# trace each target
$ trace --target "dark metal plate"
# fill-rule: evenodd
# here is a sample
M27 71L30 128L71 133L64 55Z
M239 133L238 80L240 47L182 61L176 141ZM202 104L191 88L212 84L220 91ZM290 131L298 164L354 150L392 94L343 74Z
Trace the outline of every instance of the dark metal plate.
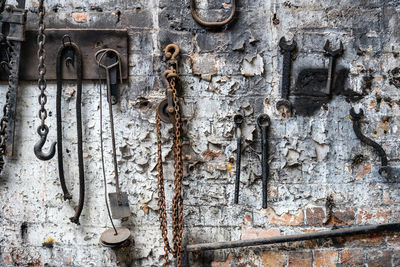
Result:
M108 194L109 198L109 201L112 214L112 218L116 219L125 218L130 216L130 211L128 199L127 194L126 192L121 192L120 195L120 200L118 193L110 193ZM120 204L118 201L119 199L121 202Z
M57 52L62 43L63 36L67 34L71 37L71 41L76 43L80 48L82 53L83 67L83 79L90 80L99 79L99 73L97 64L94 55L98 50L106 48L111 48L116 50L120 53L122 62L122 75L123 79L128 79L128 35L126 30L102 29L45 29L46 39L45 49L46 51L46 63L47 70L45 78L48 80L56 80L56 58ZM37 64L38 66L37 52L38 48L37 43L37 31L26 31L25 34L26 41L22 44L20 71L20 80L38 80ZM63 79L75 79L76 74L74 73L73 68L63 68ZM100 70L101 79L105 79L105 74L104 70ZM7 80L3 73L0 77L1 80Z

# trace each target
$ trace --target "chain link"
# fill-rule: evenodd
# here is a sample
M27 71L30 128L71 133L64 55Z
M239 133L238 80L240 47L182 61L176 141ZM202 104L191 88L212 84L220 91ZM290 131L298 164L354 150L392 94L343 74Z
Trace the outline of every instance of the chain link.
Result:
M172 201L172 220L173 248L172 250L168 239L167 220L163 169L162 164L161 135L161 125L159 113L156 113L157 154L158 156L157 162L158 177L158 204L160 208L160 212L159 216L161 229L164 243L164 259L165 261L164 266L168 266L168 253L172 253L176 259L178 267L182 267L182 257L183 249L182 245L183 225L183 208L182 185L183 170L182 149L182 123L181 114L177 92L175 78L169 79L169 86L172 91L173 96L174 114L175 121L174 124L174 193ZM175 69L171 66L171 70L176 73Z
M4 161L4 157L6 153L6 145L8 137L7 132L8 125L9 121L10 101L11 91L16 85L18 69L17 71L16 66L17 65L16 60L18 56L12 46L12 43L8 42L5 37L1 39L4 43L3 46L8 48L10 52L10 60L8 63L8 67L10 72L8 79L8 88L6 93L5 102L3 109L3 115L0 121L0 174L3 170L5 162ZM3 5L5 1L0 4Z
M44 24L44 14L45 16L44 0L39 0L39 33L37 38L38 50L37 56L39 61L38 68L39 79L38 80L38 87L40 91L40 94L38 98L38 101L40 105L40 109L38 115L41 121L39 128L41 132L44 132L47 127L45 123L47 116L47 110L45 109L45 105L47 102L47 97L45 91L47 87L47 83L45 79L46 69L45 61L46 57L45 44L46 40L46 36L44 32L45 29Z

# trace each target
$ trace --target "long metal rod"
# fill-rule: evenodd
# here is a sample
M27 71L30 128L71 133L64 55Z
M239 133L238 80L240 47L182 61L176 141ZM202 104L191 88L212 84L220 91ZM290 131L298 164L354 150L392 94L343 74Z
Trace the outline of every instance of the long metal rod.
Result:
M290 242L319 239L339 237L350 236L364 234L368 234L387 231L393 232L400 231L400 223L391 223L389 224L385 224L365 226L354 227L317 232L303 234L280 236L273 237L267 238L262 238L247 240L243 240L223 242L196 244L188 245L186 249L189 252L198 252L208 250L212 250L247 247Z

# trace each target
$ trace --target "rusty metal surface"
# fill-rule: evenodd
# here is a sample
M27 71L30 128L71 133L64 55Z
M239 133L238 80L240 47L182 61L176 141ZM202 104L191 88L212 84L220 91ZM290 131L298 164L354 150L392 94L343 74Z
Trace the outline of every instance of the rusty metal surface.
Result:
M121 56L122 70L122 78L127 80L128 74L128 35L126 30L94 29L46 29L46 63L47 68L46 77L47 80L56 80L56 60L57 50L64 35L68 34L74 42L80 46L82 51L83 71L83 79L98 79L100 74L102 79L105 79L104 71L99 73L97 64L95 58L95 54L98 50L106 48L112 48L119 52ZM36 68L32 68L32 66L37 66L38 62L37 55L37 46L36 42L37 36L37 31L26 31L26 41L22 47L21 57L22 59L20 70L20 80L28 80L30 81L37 80L38 76ZM63 79L74 79L75 75L74 71L63 68ZM7 78L0 76L1 81Z
M24 34L25 30L26 14L26 10L23 9L25 1L20 1L18 5L23 8L16 8L9 6L0 14L1 28L3 32L7 27L9 27L6 38L11 44L11 61L9 62L10 72L10 77L5 72L1 72L4 76L4 80L9 80L8 109L8 117L7 119L8 123L6 131L7 131L6 146L6 156L11 157L14 153L14 141L15 127L16 107L16 103L20 72L19 73L21 57L20 55L21 49L21 42L23 42L25 38Z

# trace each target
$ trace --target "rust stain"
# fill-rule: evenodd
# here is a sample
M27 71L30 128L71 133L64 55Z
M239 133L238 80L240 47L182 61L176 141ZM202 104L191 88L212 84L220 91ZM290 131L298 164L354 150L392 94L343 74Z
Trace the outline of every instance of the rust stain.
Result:
M85 23L87 20L87 13L81 12L75 12L71 14L71 16L74 20L75 22L80 23Z
M222 157L222 153L224 152L220 151L217 151L209 149L207 149L207 150L203 152L202 156L205 160L209 160L220 159Z

